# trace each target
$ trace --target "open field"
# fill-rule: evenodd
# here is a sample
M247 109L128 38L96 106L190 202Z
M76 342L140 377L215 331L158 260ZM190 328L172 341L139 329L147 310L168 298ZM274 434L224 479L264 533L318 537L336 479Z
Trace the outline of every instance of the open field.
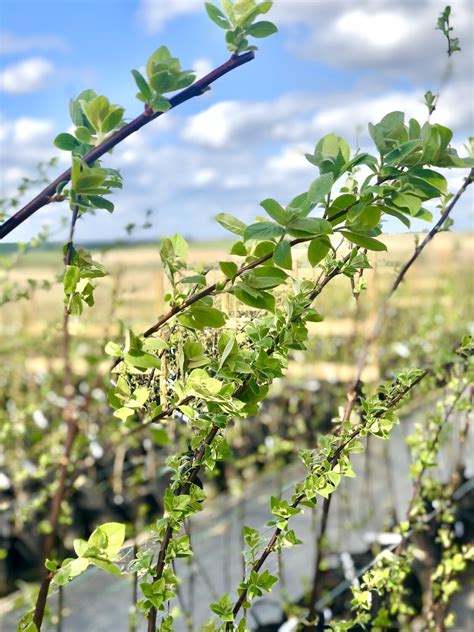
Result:
M93 256L104 264L110 275L98 281L96 293L97 309L85 311L81 319L73 320L71 331L78 341L101 341L117 335L126 327L131 327L137 333L151 325L166 306L162 300L168 286L161 267L158 244L132 247L119 247L94 251ZM24 256L8 274L11 281L25 286L30 279L40 283L47 280L52 284L49 290L35 289L30 301L19 301L4 305L0 308L0 326L3 334L0 349L5 362L14 361L15 351L26 354L28 367L37 369L60 368L62 360L56 349L60 339L62 311L62 288L58 280L63 269L59 250L34 251ZM394 301L394 307L412 313L428 313L433 307L440 312L458 317L472 313L472 302L474 255L474 234L442 233L436 237L416 263ZM317 338L329 340L365 335L374 320L379 302L384 295L399 265L409 257L415 246L415 238L422 239L423 235L400 234L383 237L389 251L370 255L373 269L366 272L368 297L359 313L351 294L349 284L345 278L336 279L317 302L317 308L326 317L322 323L313 324L311 331ZM337 361L333 354L324 352L317 358L306 359L305 365L295 363L290 366L296 378L309 373L315 377L348 380L351 374L350 364ZM227 243L191 244L189 258L190 265L214 264L227 258ZM318 272L296 255L295 259L300 277L314 278ZM376 366L370 366L365 377L375 379L379 373ZM218 273L212 270L207 274L210 281L217 278ZM76 369L80 374L82 366L78 359Z

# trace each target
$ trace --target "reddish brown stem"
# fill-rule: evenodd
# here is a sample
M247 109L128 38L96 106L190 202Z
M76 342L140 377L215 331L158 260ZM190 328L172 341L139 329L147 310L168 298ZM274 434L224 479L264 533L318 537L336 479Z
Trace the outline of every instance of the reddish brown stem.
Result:
M72 398L74 393L70 352L69 312L67 306L64 310L63 327L63 352L64 366L63 389L66 402L63 412L63 418L67 427L63 453L59 466L58 483L52 500L48 520L50 529L45 539L44 546L44 560L51 558L56 543L62 503L64 499L67 485L67 479L73 446L78 433L77 419L72 409ZM44 574L37 597L33 620L39 631L42 625L49 588L54 574L44 569ZM66 266L72 262L74 233L78 215L79 208L77 204L73 209L69 235L64 262Z

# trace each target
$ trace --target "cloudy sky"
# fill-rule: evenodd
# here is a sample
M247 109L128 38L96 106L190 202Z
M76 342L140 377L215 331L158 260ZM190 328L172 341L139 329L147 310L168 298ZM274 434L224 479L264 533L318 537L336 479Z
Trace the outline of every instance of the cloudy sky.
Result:
M224 210L250 221L258 212L258 201L270 196L285 202L306 188L318 173L303 157L321 136L332 131L344 136L353 147L368 148L367 121L375 121L389 111L399 110L423 120L426 115L422 94L427 90L437 91L446 68L445 39L434 27L444 3L436 0L277 0L271 15L280 33L260 42L256 60L223 77L210 92L165 115L124 142L103 164L121 167L125 189L115 196L116 212L111 216L105 211L81 221L78 234L82 240L122 237L125 224L141 220L145 209L153 208L153 237L178 231L197 238L217 237L223 234L211 217ZM22 175L33 175L36 162L59 154L61 168L68 166L68 153L55 150L52 141L56 134L69 128L68 99L89 86L126 108L126 116L133 118L141 109L129 69L142 67L153 50L165 43L184 65L201 75L228 58L222 31L209 21L199 0L3 0L0 12L1 41L0 48L0 196L12 195ZM474 57L472 0L452 0L452 21L463 51L455 55L450 80L443 88L440 103L433 119L456 130L455 146L465 155L462 144L473 131L473 61ZM34 234L46 221L53 226L68 207L50 204L10 235L10 239L24 239ZM472 228L472 191L457 211L457 228ZM460 171L448 176L453 191L463 181ZM388 224L391 230L399 230L399 224Z

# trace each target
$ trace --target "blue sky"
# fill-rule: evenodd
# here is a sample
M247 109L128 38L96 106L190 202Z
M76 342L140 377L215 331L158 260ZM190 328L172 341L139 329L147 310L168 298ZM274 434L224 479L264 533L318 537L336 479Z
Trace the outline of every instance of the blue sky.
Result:
M158 120L124 143L104 164L122 167L125 191L115 195L116 211L112 217L105 212L82 220L78 231L81 239L120 237L127 222L140 222L145 208L154 209L153 237L178 231L201 239L222 234L211 218L223 209L250 221L258 212L259 200L271 196L284 202L305 189L317 173L302 157L324 133L339 132L353 145L369 146L366 124L397 108L424 119L422 97L427 88L436 91L446 62L444 37L433 29L443 3L436 0L416 0L394 3L383 0L344 1L340 0L278 0L272 12L279 29L279 34L259 42L257 59L218 81L208 95L195 99ZM143 67L152 50L165 43L186 68L194 68L201 75L228 58L222 31L209 21L199 0L41 0L3 0L1 9L0 88L1 195L12 194L22 175L31 175L38 160L58 154L51 142L56 134L69 128L68 99L89 86L125 107L129 118L141 111L130 69ZM453 1L453 23L464 51L455 60L452 76L443 92L435 119L455 129L457 148L473 131L472 7L469 0ZM67 207L51 204L10 236L22 240L34 234L45 221L54 226ZM457 227L472 228L472 195L458 210ZM462 176L458 171L448 176L453 189L460 185ZM67 166L68 154L61 152L60 167ZM389 229L398 230L398 224L390 224Z

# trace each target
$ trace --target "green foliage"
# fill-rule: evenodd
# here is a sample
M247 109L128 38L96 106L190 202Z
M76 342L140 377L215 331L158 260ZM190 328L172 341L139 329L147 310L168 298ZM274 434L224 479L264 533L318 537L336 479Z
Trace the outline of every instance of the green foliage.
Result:
M65 255L70 252L70 264L67 265L63 276L64 300L66 307L68 313L77 316L82 314L84 303L91 307L94 305L94 291L96 286L92 279L104 277L107 273L103 265L98 262L93 260L88 252L83 250L76 250L73 246L65 245L64 250Z
M64 585L85 571L90 564L94 565L103 570L114 575L120 575L121 571L115 562L125 539L125 525L113 522L104 524L96 528L87 541L80 539L74 540L74 548L77 558L66 558L58 569L53 562L47 562L47 568L54 573L53 582L58 585Z
M160 46L149 58L146 65L146 71L147 79L137 70L131 71L139 91L136 96L139 100L143 102L154 112L166 112L170 107L169 99L164 96L165 94L186 88L194 82L195 76L193 72L188 70L182 71L179 59L171 56L169 49L165 46Z
M99 145L110 135L114 133L124 125L124 108L113 104L104 96L98 95L92 90L88 89L82 92L77 98L70 101L70 115L73 123L76 127L73 134L61 133L55 139L54 144L60 149L71 152L77 156L82 156L94 146Z
M451 34L454 29L450 25L449 21L451 13L451 6L447 5L440 15L438 19L436 28L442 32L445 36L447 40L448 44L448 49L447 51L449 57L455 52L461 50L459 43L459 39L456 37L452 37Z
M257 50L256 46L249 44L248 37L264 38L274 34L279 30L271 21L263 20L255 21L262 15L266 14L271 9L273 2L268 1L258 2L254 0L221 0L222 10L210 2L205 3L206 10L211 20L226 32L227 49L235 55L250 50Z

